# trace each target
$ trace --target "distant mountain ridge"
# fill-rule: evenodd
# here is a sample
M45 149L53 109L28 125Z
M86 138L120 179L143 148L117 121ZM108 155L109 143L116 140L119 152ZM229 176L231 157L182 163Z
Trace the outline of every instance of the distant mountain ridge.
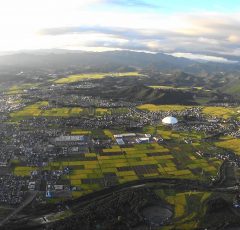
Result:
M49 50L49 53L43 50L42 52L30 53L23 53L0 56L0 66L11 66L23 68L31 68L35 69L52 68L59 69L72 67L76 67L86 69L101 69L110 71L118 68L127 67L133 67L137 69L154 69L164 71L181 70L190 73L199 73L203 72L210 73L215 72L240 71L240 64L238 63L231 64L225 63L218 63L210 62L204 63L184 58L175 57L167 54L159 53L154 54L150 53L127 51L90 52L72 51L65 51L68 53L64 53L64 50L58 50L52 53Z

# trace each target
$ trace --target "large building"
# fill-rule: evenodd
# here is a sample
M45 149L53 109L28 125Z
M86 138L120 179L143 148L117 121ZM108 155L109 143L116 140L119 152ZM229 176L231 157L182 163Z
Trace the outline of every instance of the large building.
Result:
M56 136L55 141L58 142L79 142L79 141L83 142L85 140L85 136L81 135L77 135L65 136L61 135L63 136L57 137Z
M169 117L164 117L166 118L162 119L162 123L166 125L174 125L178 123L178 122L177 118L171 116L167 116Z

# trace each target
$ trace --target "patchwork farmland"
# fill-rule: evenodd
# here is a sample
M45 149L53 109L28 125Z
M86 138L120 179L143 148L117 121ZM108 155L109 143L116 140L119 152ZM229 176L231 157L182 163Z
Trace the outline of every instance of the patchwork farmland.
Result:
M103 188L107 186L111 186L137 180L148 178L176 178L195 179L201 181L209 181L211 177L216 177L218 171L222 161L215 158L205 159L196 154L198 148L194 145L190 145L182 143L161 144L157 143L149 143L145 144L135 144L128 147L116 145L112 145L111 148L103 148L94 153L92 152L86 153L79 156L68 157L64 160L51 162L46 166L41 169L44 170L63 170L66 168L70 168L70 174L61 176L65 184L76 188L72 193L73 197L77 197ZM36 168L24 166L17 166L14 171L14 174L18 176L29 176ZM78 130L72 132L75 133L87 134L86 131ZM113 135L109 129L104 132L108 135ZM163 132L163 136L167 138L166 133ZM171 131L167 131L172 135Z

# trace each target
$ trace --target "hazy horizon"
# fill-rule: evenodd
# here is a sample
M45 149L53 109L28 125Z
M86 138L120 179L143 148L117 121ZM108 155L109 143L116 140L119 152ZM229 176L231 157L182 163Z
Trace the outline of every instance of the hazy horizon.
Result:
M218 1L214 0L208 1L173 0L169 2L164 1L142 0L135 0L131 1L121 0L90 0L86 1L68 0L62 0L58 1L54 0L35 0L37 1L25 0L20 1L14 0L2 2L0 12L1 25L0 50L1 53L12 51L47 49L59 49L93 51L128 50L151 52L160 52L169 53L179 57L184 57L192 59L198 59L223 61L214 56L234 55L238 56L240 52L239 46L240 42L240 22L239 17L240 7L237 1Z

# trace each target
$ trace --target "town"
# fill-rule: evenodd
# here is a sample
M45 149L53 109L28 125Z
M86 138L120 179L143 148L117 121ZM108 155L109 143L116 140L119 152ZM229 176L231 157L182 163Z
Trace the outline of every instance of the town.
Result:
M230 118L226 119L216 116L207 115L203 113L203 107L197 106L187 107L180 110L176 110L154 111L140 109L141 105L123 101L117 102L87 96L58 96L62 90L70 87L65 85L53 85L46 89L32 89L26 90L21 94L4 93L1 103L2 114L1 135L1 151L0 160L3 189L1 191L1 197L9 196L7 200L2 198L1 202L9 204L20 204L27 191L38 190L42 200L54 197L70 197L77 191L84 191L79 184L75 185L70 178L76 167L74 159L78 162L96 162L100 159L97 157L120 156L126 154L125 148L155 144L165 146L169 145L170 140L164 136L166 129L178 133L196 132L204 136L201 140L206 142L210 139L214 139L217 135L239 137L239 119ZM119 183L116 175L99 177L88 179L83 176L80 180L104 187ZM221 160L230 159L239 165L239 157L234 157L228 152L224 154L215 152L211 157ZM173 125L162 125L162 119L168 116L176 116L179 122ZM190 145L200 141L193 137L186 136L177 140ZM144 166L140 171L156 172L154 164L149 169ZM162 156L158 152L149 150L149 157ZM82 81L81 85L87 88L93 87L90 83ZM151 133L144 133L144 127L152 127ZM89 169L95 170L104 170L92 164ZM18 184L18 193L12 184L15 179ZM36 102L38 97L44 101ZM58 98L55 102L49 98ZM125 132L120 134L117 130ZM202 151L196 151L198 155ZM9 194L9 188L13 191ZM8 190L3 188L9 186ZM166 147L166 152L170 151ZM58 164L62 164L59 168Z
M1 103L1 111L0 138L1 142L0 159L1 188L0 195L0 202L7 211L16 208L21 211L29 203L33 202L40 205L57 204L80 198L92 193L138 181L166 178L180 180L189 179L197 181L203 181L213 187L229 186L236 190L239 185L238 175L240 164L240 158L238 154L240 115L238 105L229 103L202 105L164 105L148 104L141 101L134 101L97 95L89 95L89 90L97 89L102 86L98 80L86 79L71 83L57 83L66 80L67 76L60 78L54 75L56 79L38 86L30 85L18 87L12 87L7 91L2 92ZM232 203L234 208L238 210L238 200L234 199ZM45 217L39 222L48 224L49 218ZM60 212L68 212L66 207L62 207ZM111 79L116 77L111 75L106 77Z

